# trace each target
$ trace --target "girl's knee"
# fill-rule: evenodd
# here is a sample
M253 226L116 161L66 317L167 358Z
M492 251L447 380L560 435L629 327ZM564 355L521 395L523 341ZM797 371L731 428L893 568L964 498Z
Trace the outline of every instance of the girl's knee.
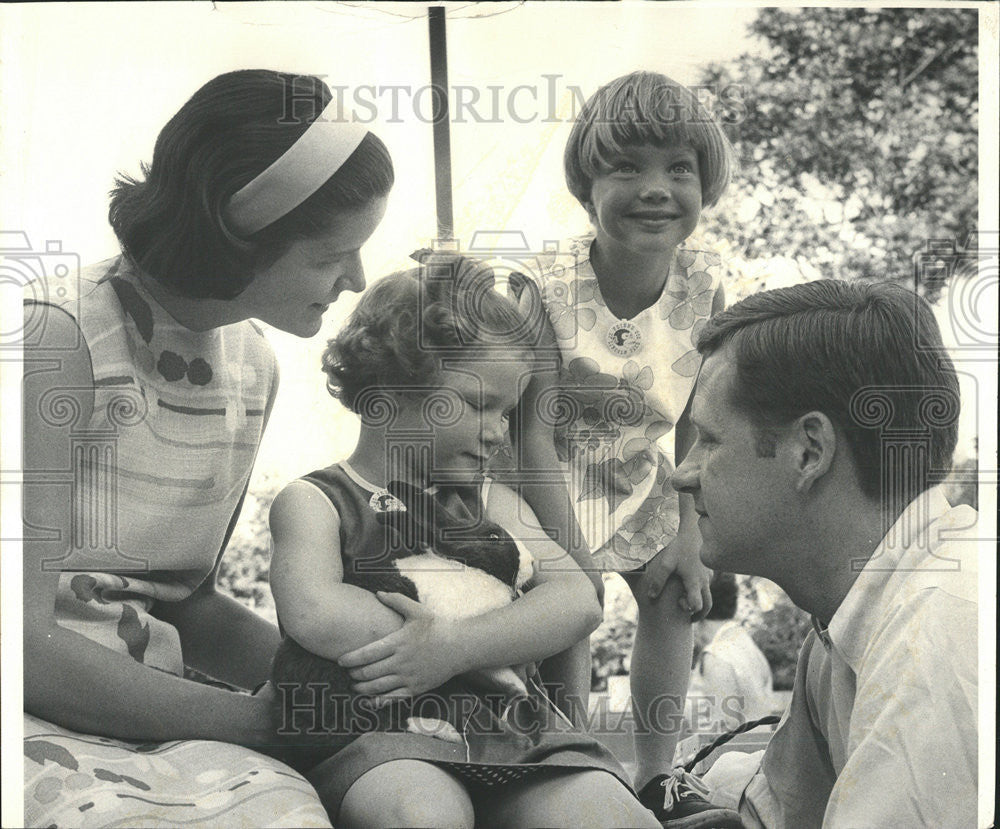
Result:
M660 825L653 815L641 805L633 793L620 781L610 773L598 770L589 770L564 775L530 785L515 798L510 799L515 807L513 814L507 814L501 825L516 826L548 826L571 827L575 829L607 829L626 826L641 829L657 829Z
M617 827L626 826L638 829L660 827L659 821L638 800L631 790L610 773L601 771L588 771L575 776L566 791L566 807L567 825L581 827Z
M396 827L421 827L425 829L437 829L441 827L460 829L474 829L475 817L473 806L467 797L460 799L442 798L439 792L432 790L423 792L418 796L412 796L397 804L388 821L380 825Z
M385 827L404 827L416 829L436 829L440 827L459 829L473 829L475 822L474 809L467 796L462 798L453 797L434 788L424 788L410 793L407 797L394 797L391 801L383 797L375 797L367 803L358 803L348 806L347 799L341 808L335 825L344 829L381 829Z
M364 829L368 827L455 827L459 829L473 829L475 822L473 805L463 784L449 773L431 764L412 760L402 760L384 764L370 771L357 780L344 796L335 824L346 829Z

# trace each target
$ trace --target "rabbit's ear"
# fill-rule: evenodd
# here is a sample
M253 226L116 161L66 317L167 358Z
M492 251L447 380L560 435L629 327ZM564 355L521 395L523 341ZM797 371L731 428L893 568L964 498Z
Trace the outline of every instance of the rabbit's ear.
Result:
M417 486L401 480L392 480L387 483L386 488L391 496L402 502L406 509L408 520L414 522L426 523L425 516L429 517L429 511L433 506L433 499Z
M395 480L389 482L386 487L392 497L396 498L404 505L406 509L385 514L384 521L399 533L403 547L412 551L433 546L434 532L434 511L436 506L433 499L418 488L406 482Z
M447 527L455 526L458 522L436 499L422 490L408 483L400 481L392 481L387 484L387 489L406 506L406 512L399 515L407 528L404 537L409 544L409 538L414 538L426 546L434 546L441 536L441 531Z

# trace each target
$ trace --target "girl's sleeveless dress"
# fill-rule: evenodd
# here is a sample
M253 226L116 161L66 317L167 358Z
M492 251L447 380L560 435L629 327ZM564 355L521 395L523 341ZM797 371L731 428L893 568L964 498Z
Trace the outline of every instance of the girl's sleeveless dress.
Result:
M467 694L459 691L438 707L438 716L446 716L462 737L461 744L425 734L374 732L365 733L305 775L316 788L331 817L335 816L349 787L366 772L386 762L403 759L429 761L461 777L474 796L478 788L499 786L538 774L601 769L614 775L631 790L628 774L605 747L560 719L551 703L538 692L504 713L469 687ZM344 465L334 465L303 477L330 499L340 518L340 540L345 569L366 558L378 558L386 548L385 526L379 522L376 512L385 508L384 492ZM488 494L488 481L481 487L456 488L448 508L454 511L456 502L465 506L470 523L475 523ZM452 680L448 688L456 688L460 684Z
M556 436L560 457L568 462L567 483L578 521L599 569L626 573L642 566L675 537L679 523L678 496L669 483L674 469L673 429L688 403L701 361L695 343L711 312L713 299L721 278L721 261L716 253L677 248L660 300L630 320L619 319L607 308L590 260L591 236L572 239L559 255L551 255L537 281L542 303L555 334L560 354L560 398Z
M41 416L71 428L72 451L81 460L75 481L69 458L61 479L78 504L71 552L55 565L61 572L55 610L57 624L156 669L182 676L184 665L177 629L150 614L154 602L187 599L209 573L229 538L263 432L265 413L277 385L275 358L259 330L248 322L197 333L178 325L146 291L125 257L118 257L83 270L77 286L67 277L29 286L25 336L31 338L32 302L59 306L74 319L90 352L94 378L94 413L84 424L68 398L43 398ZM184 824L227 826L330 826L324 812L308 782L285 765L241 746L212 741L134 742L75 732L25 713L25 821L28 826L142 826ZM25 480L25 499L31 498L31 479Z

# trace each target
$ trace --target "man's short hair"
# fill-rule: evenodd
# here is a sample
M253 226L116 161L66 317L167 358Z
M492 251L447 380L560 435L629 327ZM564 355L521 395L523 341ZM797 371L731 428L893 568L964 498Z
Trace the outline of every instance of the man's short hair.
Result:
M711 318L698 338L697 349L705 356L731 344L737 370L730 392L732 403L746 414L761 431L788 423L809 411L822 411L839 427L855 463L865 495L875 498L891 496L894 503L904 504L949 473L957 437L960 401L958 380L951 360L944 350L940 330L928 302L897 284L823 280L754 294Z

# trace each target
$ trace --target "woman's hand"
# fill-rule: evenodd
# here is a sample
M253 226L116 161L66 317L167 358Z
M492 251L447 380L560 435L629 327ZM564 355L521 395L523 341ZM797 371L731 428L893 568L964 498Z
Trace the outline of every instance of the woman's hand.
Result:
M457 630L454 621L439 618L425 606L401 594L379 592L375 595L383 604L400 614L404 621L400 629L376 641L341 656L337 661L342 667L349 668L355 692L371 696L376 707L387 704L391 699L411 697L438 686L462 671L465 666L455 664Z
M255 689L250 696L251 705L245 724L248 733L242 744L280 760L286 760L287 744L278 736L275 719L275 711L280 702L278 690L272 682L268 680Z
M684 589L684 594L679 601L681 607L692 614L692 621L698 621L704 618L711 608L712 604L709 584L712 572L702 564L698 556L702 539L697 532L686 532L682 531L655 556L647 565L644 579L650 600L655 599L659 595L670 576L675 574L681 579Z

